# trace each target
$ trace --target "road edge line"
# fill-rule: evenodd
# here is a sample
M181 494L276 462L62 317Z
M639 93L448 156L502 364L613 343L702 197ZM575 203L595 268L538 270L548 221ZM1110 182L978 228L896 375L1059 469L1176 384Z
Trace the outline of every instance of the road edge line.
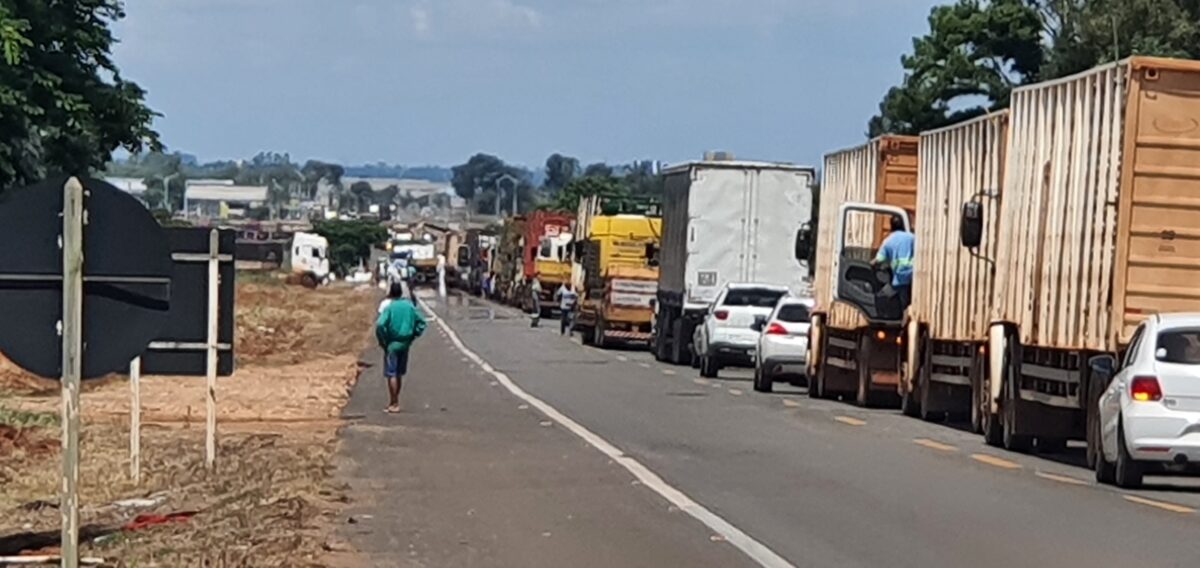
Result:
M590 431L552 406L524 390L504 373L495 369L484 359L469 349L454 330L423 301L418 300L430 318L442 328L456 348L498 381L513 395L529 404L579 437L628 471L646 487L650 489L715 532L761 566L772 568L796 568L792 564L772 550L669 484L658 475L602 437Z

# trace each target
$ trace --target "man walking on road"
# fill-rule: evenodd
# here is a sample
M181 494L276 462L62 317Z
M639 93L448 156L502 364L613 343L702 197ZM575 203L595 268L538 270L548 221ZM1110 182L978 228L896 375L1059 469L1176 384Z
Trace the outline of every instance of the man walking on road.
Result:
M376 322L375 330L378 343L385 350L384 365L384 375L388 384L389 404L385 410L389 413L400 413L399 398L403 377L407 372L409 353L413 341L424 333L427 325L425 320L412 302L406 297L404 286L399 282L393 282L389 292L389 301L380 306L380 312Z
M576 308L578 303L578 295L571 283L564 283L555 293L555 298L559 301L559 305L561 313L561 321L560 334L565 335L573 329Z
M542 287L539 278L540 274L535 273L530 288L532 304L533 308L531 318L531 327L538 327L540 322L541 304L541 297Z
M911 288L913 272L915 248L915 239L912 234L904 229L903 220L898 216L893 216L890 221L890 232L881 245L878 253L871 265L877 266L882 265L889 267L892 275L891 285L899 299L902 311L906 310L911 302Z

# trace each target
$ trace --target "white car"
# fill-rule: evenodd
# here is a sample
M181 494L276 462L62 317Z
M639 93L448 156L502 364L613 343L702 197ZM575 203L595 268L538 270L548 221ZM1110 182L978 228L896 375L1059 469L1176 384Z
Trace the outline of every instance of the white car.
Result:
M779 300L790 292L786 287L761 284L727 284L710 307L702 325L697 326L693 338L694 355L699 359L700 374L705 377L716 378L721 367L731 365L751 367L754 363L758 346L759 332L754 329L756 319L771 314Z
M1135 332L1125 355L1113 379L1100 397L1097 426L1099 446L1095 461L1096 479L1103 483L1114 483L1120 487L1135 488L1141 485L1144 472L1194 469L1200 462L1200 314L1152 315Z
M811 311L816 305L813 299L785 297L778 302L770 315L757 321L754 327L760 332L755 360L754 390L761 392L772 392L774 382L784 376L804 375L806 371L808 348L808 335L810 324Z

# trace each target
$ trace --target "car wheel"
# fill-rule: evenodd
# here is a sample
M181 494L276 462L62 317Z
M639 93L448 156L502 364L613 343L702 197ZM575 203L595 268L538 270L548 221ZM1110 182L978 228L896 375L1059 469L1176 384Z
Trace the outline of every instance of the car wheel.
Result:
M1141 487L1143 483L1143 467L1130 456L1125 440L1123 424L1118 424L1118 453L1115 468L1114 480L1117 486L1126 489L1136 489Z
M754 390L764 393L771 393L773 390L773 378L762 369L762 362L756 362L754 376Z
M705 355L700 357L700 376L707 378L716 378L718 374L716 368L715 363L711 357Z
M1089 451L1090 457L1094 460L1092 466L1095 473L1095 478L1098 483L1107 484L1111 484L1115 482L1115 465L1107 460L1104 455L1102 446L1103 442L1100 430L1100 420L1098 418L1089 421ZM1093 448L1093 439L1095 448Z

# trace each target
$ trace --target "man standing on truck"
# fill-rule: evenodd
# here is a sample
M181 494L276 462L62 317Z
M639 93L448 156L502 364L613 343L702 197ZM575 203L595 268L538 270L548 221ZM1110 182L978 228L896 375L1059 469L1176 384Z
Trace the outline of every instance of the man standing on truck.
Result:
M575 290L572 283L568 283L562 284L555 293L555 297L560 303L561 318L560 331L560 335L565 335L572 330L574 323L575 313L578 302L578 294Z
M911 291L915 245L915 239L912 233L905 230L902 218L898 216L891 216L889 234L884 240L872 265L877 266L883 265L888 267L891 273L891 285L900 302L902 312L911 304Z

